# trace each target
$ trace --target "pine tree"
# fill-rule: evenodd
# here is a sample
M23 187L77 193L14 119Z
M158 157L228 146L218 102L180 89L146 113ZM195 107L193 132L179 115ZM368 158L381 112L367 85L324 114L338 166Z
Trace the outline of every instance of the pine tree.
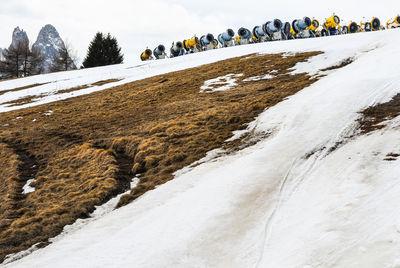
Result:
M99 66L103 66L113 64L119 64L123 62L123 56L121 53L121 49L118 45L116 38L111 36L109 33L105 37L102 32L97 32L94 38L91 42L89 46L87 55L82 65L86 68Z

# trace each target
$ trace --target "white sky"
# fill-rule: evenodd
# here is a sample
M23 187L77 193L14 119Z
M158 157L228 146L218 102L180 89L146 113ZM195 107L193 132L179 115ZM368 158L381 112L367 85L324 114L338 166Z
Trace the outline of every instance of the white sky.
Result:
M2 0L0 7L0 47L4 48L10 46L13 29L18 26L26 31L32 43L36 40L39 30L46 24L54 25L64 40L68 40L77 52L80 62L84 59L88 45L97 31L109 32L116 37L125 55L125 63L134 63L139 61L139 53L147 47L152 49L160 43L164 44L168 51L172 41L190 38L195 34L199 36L210 32L216 35L229 27L236 30L243 25L251 30L255 26L275 18L279 18L283 21L290 21L304 16L315 17L321 21L335 12L340 17L346 21L354 20L358 21L365 17L378 16L385 24L388 19L397 15L400 11L400 5L398 0L383 0L379 1L359 0L316 1L310 0L304 2L291 0L286 1L250 0L210 0L194 1L172 0L98 0L94 1L82 0Z

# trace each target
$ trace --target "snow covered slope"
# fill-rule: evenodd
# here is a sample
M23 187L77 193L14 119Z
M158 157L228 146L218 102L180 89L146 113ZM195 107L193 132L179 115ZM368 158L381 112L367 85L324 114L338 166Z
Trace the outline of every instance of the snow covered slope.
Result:
M366 135L355 136L335 150L336 145L355 133L360 111L371 105L388 101L400 91L400 74L398 70L400 29L380 32L325 38L268 43L213 51L170 60L153 62L131 69L126 66L116 66L99 69L105 74L108 70L129 81L169 71L191 67L204 63L255 52L266 53L308 51L325 51L307 63L298 64L294 72L323 73L327 75L311 86L264 112L248 127L248 131L273 133L255 145L228 156L220 157L178 173L176 179L148 193L129 205L82 226L77 230L60 236L53 244L9 265L9 267L300 267L400 267L400 161L382 161L388 153L400 153L400 118L392 119L386 127ZM328 71L320 70L339 63L349 58L352 63L344 67ZM71 72L81 82L78 72Z

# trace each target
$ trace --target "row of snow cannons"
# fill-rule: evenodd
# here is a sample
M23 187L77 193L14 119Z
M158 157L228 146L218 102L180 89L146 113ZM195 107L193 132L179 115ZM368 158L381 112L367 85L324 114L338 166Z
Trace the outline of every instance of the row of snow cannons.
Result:
M377 17L374 17L370 20L365 19L359 23L352 21L341 24L341 19L335 14L325 20L321 25L318 20L307 17L295 20L291 23L287 22L283 23L280 19L275 19L264 24L254 27L252 31L243 27L238 30L237 34L230 28L216 37L210 33L199 38L195 36L188 40L173 42L170 51L170 58L176 57L188 54L220 48L255 43L284 40L288 40L306 38L311 38L365 32L376 31L395 28L400 28L400 15L388 21L385 28ZM142 61L168 58L165 46L160 44L153 51L147 48L140 56Z

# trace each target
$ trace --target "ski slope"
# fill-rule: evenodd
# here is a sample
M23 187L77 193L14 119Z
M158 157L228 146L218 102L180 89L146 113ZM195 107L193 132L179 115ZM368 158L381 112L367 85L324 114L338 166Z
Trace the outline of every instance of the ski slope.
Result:
M400 153L400 118L393 119L382 129L369 134L355 136L331 153L329 149L357 131L356 124L360 111L374 104L386 102L400 92L400 73L398 69L400 57L400 30L388 30L379 32L324 38L258 44L206 52L168 60L149 62L140 67L129 69L125 66L115 66L93 70L71 72L70 83L99 79L91 77L110 71L110 77L124 77L120 83L195 66L231 57L255 53L268 53L308 51L325 51L306 63L298 64L293 72L304 72L327 75L311 86L264 112L249 125L247 131L272 134L255 145L229 155L211 159L193 168L187 168L177 173L175 179L146 194L131 204L82 225L74 231L60 235L52 244L6 266L11 267L281 267L377 267L400 268L400 161L383 161L388 153ZM355 61L342 68L324 72L318 71L350 58ZM17 80L8 83L26 83Z

